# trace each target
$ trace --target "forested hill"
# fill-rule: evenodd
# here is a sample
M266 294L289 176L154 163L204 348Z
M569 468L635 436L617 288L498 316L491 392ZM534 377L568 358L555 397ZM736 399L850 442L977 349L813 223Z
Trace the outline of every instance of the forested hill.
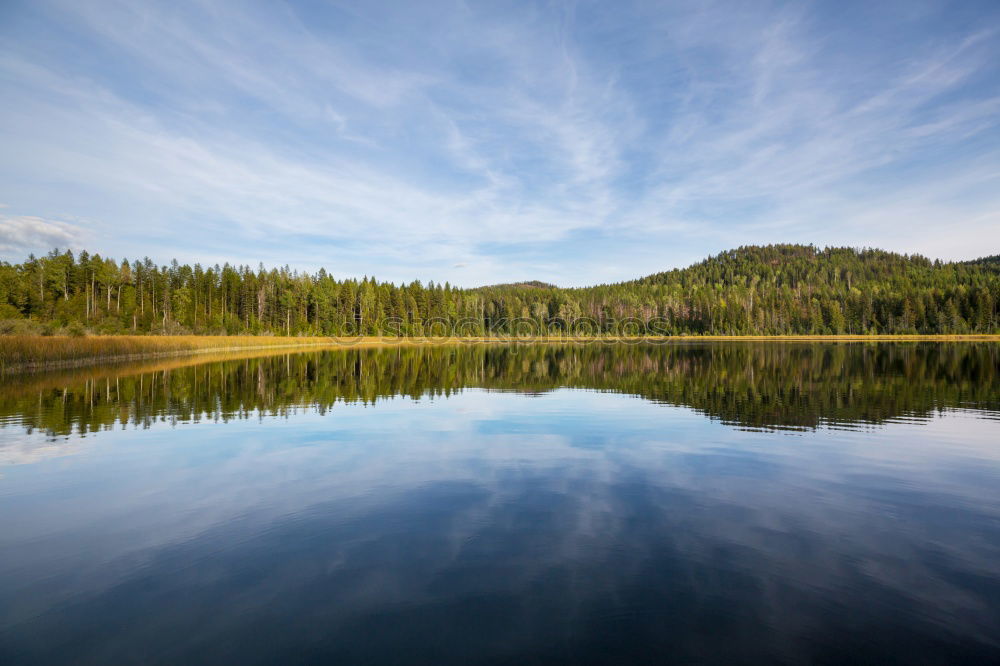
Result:
M0 330L33 332L86 331L105 333L240 333L302 335L413 334L563 333L645 329L666 334L994 333L1000 332L1000 276L995 257L967 262L943 262L871 249L829 248L797 245L743 246L691 266L621 283L566 289L536 281L467 289L432 283L390 284L367 278L336 280L321 269L317 274L229 265L208 267L176 263L159 267L151 261L117 261L92 254L54 251L18 264L0 263Z
M556 285L536 280L531 280L529 281L525 281L492 285L479 288L482 289L513 288L549 288L547 289L557 288Z
M722 253L689 267L656 274L637 280L641 284L657 284L691 286L721 285L726 286L746 285L755 279L766 284L792 287L837 287L841 285L847 289L873 283L904 283L914 286L931 286L943 282L959 283L969 278L961 272L969 265L935 262L918 255L902 255L875 249L830 248L818 249L812 246L795 245L744 246Z
M967 263L979 265L991 268L995 270L1000 270L1000 255L993 255L973 260Z

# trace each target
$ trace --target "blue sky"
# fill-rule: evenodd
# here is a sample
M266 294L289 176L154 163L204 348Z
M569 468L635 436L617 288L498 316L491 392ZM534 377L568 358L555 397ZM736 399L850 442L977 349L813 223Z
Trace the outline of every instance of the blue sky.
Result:
M264 264L392 280L431 279L467 285L539 278L568 286L620 280L686 264L741 244L787 242L879 247L949 259L1000 253L1000 2L575 2L71 2L5 0L0 8L0 257L13 261L55 246L85 248L118 258Z

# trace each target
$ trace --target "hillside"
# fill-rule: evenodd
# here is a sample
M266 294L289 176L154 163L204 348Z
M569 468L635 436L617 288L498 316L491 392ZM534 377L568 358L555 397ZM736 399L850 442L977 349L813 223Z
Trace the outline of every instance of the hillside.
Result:
M969 280L972 274L961 274L964 264L950 264L932 261L919 255L902 255L875 249L831 248L820 249L813 246L793 245L771 245L767 246L747 246L721 253L689 267L655 274L638 280L639 284L681 285L690 287L711 285L734 286L748 285L755 277L760 283L778 286L822 288L843 285L848 289L868 284L889 282L914 286L925 286L942 282L951 283Z
M537 280L529 280L531 281L526 281L489 285L478 288L481 289L521 288L554 289L558 288L556 285Z
M245 266L156 265L149 261L118 262L95 255L55 251L19 264L0 263L0 332L53 332L69 330L109 333L200 333L314 335L386 334L390 335L449 334L470 335L553 332L650 332L660 334L755 334L996 333L1000 327L1000 276L995 257L966 262L943 262L873 249L825 248L797 245L746 246L718 254L694 265L622 283L567 289L535 281L466 289L431 283L400 285L364 280L336 280L323 271L312 276L283 269L255 270Z
M979 258L965 263L981 266L995 270L1000 270L1000 254L995 255Z

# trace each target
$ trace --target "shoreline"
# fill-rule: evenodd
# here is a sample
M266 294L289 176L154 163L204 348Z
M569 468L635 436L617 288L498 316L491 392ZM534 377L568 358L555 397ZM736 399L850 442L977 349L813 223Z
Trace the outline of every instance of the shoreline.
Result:
M854 342L987 342L1000 343L1000 334L936 335L754 335L606 336L449 337L388 337L384 336L305 338L290 338L267 336L135 336L128 335L74 337L66 336L0 336L0 375L6 375L108 363L113 364L138 360L235 352L292 351L417 346L421 345L522 344L662 344L712 342L792 342L815 343Z

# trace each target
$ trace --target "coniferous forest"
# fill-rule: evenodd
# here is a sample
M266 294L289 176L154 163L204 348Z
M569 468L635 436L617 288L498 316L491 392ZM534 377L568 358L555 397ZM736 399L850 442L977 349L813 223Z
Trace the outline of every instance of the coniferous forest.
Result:
M0 331L10 333L349 335L446 335L622 333L748 335L820 334L959 334L1000 332L1000 266L994 258L963 262L944 262L872 249L825 248L797 245L743 246L692 265L631 281L580 288L561 288L536 281L472 288L433 283L392 284L371 278L337 279L321 269L315 275L284 269L245 266L157 265L149 259L122 262L96 254L54 250L43 257L31 256L21 264L0 263Z

